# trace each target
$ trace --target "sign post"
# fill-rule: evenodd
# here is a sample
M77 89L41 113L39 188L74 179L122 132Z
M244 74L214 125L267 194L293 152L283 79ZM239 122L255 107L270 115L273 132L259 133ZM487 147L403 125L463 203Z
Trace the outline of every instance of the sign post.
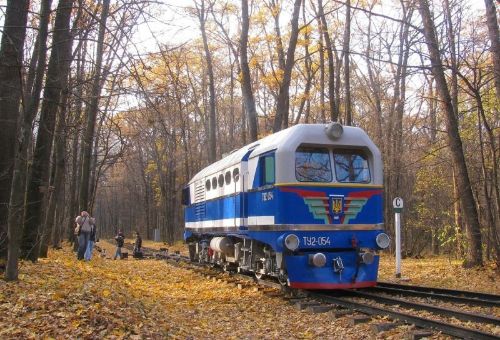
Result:
M395 273L396 278L401 278L401 220L400 215L402 211L403 207L403 200L400 196L393 199L393 206L395 213L395 227L396 249L396 275Z

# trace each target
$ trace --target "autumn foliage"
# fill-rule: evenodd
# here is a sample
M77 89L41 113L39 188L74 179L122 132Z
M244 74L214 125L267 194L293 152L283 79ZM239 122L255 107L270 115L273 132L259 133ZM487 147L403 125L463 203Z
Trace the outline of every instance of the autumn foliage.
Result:
M95 254L91 262L77 261L75 256L67 246L60 250L50 251L48 259L42 259L37 263L21 262L19 282L0 281L0 338L41 338L45 339L82 338L140 339L145 338L246 338L369 338L369 324L349 326L347 317L333 321L328 314L314 314L297 310L282 297L272 296L251 286L241 290L229 282L208 280L202 272L196 272L184 265L175 266L162 260L149 259L145 260L130 259L113 261ZM492 268L481 270L464 270L458 262L440 258L429 260L403 260L403 274L416 283L500 293L499 278ZM384 255L381 272L381 279L391 279L394 267L389 256ZM394 330L383 334L385 338L400 338L409 326L401 326Z

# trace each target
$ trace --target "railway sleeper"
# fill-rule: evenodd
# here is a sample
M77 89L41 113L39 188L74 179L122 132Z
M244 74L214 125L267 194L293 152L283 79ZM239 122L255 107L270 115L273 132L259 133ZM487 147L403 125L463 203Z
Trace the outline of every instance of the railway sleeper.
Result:
M349 319L349 323L351 326L355 326L355 325L368 322L372 320L372 318L368 316L364 315L355 315Z
M433 332L429 330L423 329L416 329L418 330L413 330L406 333L405 338L409 340L417 340L430 337L433 335Z
M383 332L388 331L402 325L402 323L398 322L384 322L380 323L375 323L370 325L370 330L371 328L372 333L377 334Z

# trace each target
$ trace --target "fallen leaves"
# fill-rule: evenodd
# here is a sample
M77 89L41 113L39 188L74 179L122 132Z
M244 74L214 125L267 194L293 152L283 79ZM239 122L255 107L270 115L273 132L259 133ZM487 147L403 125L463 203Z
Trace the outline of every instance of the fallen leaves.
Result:
M75 255L67 248L49 253L49 258L37 263L23 262L21 268L23 279L16 283L0 281L0 338L42 338L46 339L81 338L137 339L150 338L269 338L367 338L368 325L362 325L350 328L345 320L336 320L334 324L327 315L315 315L299 311L280 298L266 296L260 292L249 289L240 290L230 285L210 280L186 268L172 266L163 261L130 259L121 261L115 261L95 256L90 263L75 260Z
M164 261L131 259L116 261L95 256L91 262L77 261L74 254L67 248L49 252L49 258L36 263L22 262L20 282L7 282L0 280L0 338L42 338L46 339L81 338L137 339L150 338L268 338L299 338L362 339L374 337L366 323L350 327L346 318L331 320L327 314L313 314L297 310L279 297L270 297L251 289L240 290L230 285L210 280L182 266L174 267ZM440 280L433 280L427 267L432 263L412 262L405 260L402 267L411 273L412 283L431 285L453 278L453 274L447 274L448 267L435 270L440 276ZM402 327L384 334L389 338L400 339L408 327ZM382 276L391 274L390 260L382 260ZM465 274L459 274L455 284L472 282L463 280ZM182 250L182 246L177 245L168 249L177 249ZM440 265L439 261L433 260L432 265ZM473 285L479 285L481 280L478 278ZM485 285L479 288L491 291Z
M409 284L454 289L475 291L496 294L500 294L500 272L496 270L492 262L485 264L484 268L478 268L466 269L462 267L462 261L449 259L445 257L434 257L419 259L407 258L402 260L402 276L410 279ZM384 252L381 256L379 275L379 280L395 282L400 281L394 277L395 269L395 260L389 253Z

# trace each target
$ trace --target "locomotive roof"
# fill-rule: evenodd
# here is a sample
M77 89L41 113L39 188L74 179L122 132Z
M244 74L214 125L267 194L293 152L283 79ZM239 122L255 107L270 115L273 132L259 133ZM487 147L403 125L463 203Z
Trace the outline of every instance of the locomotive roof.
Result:
M327 137L325 133L325 128L326 124L298 124L265 137L234 151L225 157L201 170L190 180L189 184L239 164L248 152L252 153L248 156L251 158L273 150L278 150L282 148L296 147L293 142L317 144L332 144L332 140ZM365 131L357 127L343 126L344 131L342 136L334 142L338 145L359 145L368 147L374 153L379 153L378 149L369 138Z

